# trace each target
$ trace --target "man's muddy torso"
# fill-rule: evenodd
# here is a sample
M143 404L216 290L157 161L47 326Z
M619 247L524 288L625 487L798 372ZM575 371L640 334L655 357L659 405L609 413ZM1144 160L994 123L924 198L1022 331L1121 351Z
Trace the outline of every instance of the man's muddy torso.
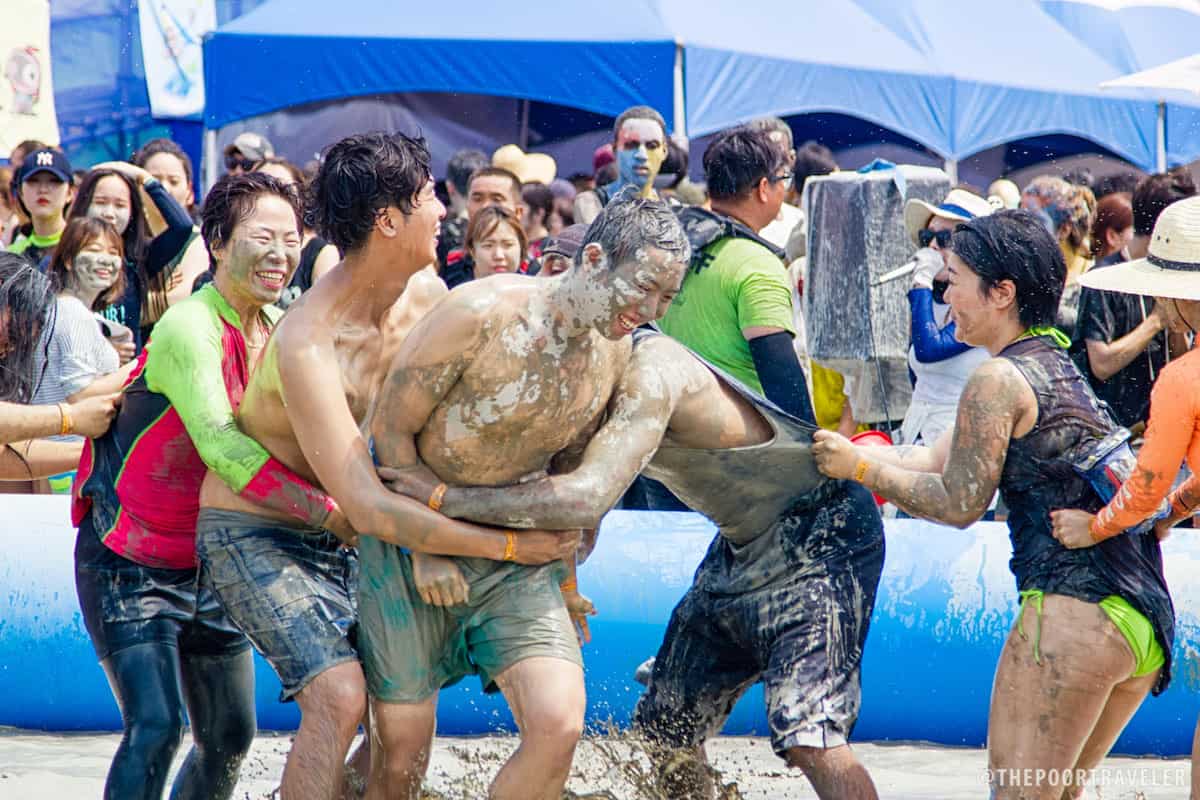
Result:
M427 269L414 275L379 327L349 324L341 318L330 297L310 291L294 303L272 333L261 360L254 370L237 414L238 424L245 433L257 441L275 458L316 486L321 486L317 476L301 450L288 416L279 376L279 334L289 327L303 329L310 342L324 337L330 345L335 359L329 366L329 379L340 381L351 412L361 432L367 435L383 381L390 364L410 330L446 293L444 286L432 271ZM235 494L220 480L210 473L206 478L201 493L201 506L247 512L289 521L290 517L266 509Z

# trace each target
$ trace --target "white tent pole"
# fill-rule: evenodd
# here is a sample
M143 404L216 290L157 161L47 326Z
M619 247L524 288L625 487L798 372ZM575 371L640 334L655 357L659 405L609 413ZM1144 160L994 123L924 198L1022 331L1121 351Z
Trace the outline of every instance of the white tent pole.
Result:
M949 177L950 182L952 186L958 184L958 161L955 159L948 158L944 160L944 170Z
M1157 105L1156 136L1156 172L1161 173L1166 171L1167 160L1166 145L1166 105L1165 101L1160 101Z
M217 132L214 128L204 130L202 157L203 161L202 198L219 178L219 170L217 146Z
M520 114L519 147L524 151L528 151L529 140L530 101L526 99L521 101Z
M676 43L675 57L673 75L673 100L674 134L677 142L682 145L686 145L688 134L684 87L684 49L682 44Z

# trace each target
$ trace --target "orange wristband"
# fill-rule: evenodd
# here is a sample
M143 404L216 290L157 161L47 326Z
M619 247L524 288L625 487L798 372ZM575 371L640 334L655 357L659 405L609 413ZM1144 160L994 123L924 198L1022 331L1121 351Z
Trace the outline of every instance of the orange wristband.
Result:
M514 531L508 530L505 531L506 541L506 545L503 560L507 562L515 561L516 551L516 537Z
M73 421L69 412L67 404L61 402L57 404L60 414L60 435L67 435L73 432Z
M856 466L853 477L854 481L862 484L871 465L865 460L859 460Z
M448 486L444 483L439 483L439 485L433 490L427 503L428 507L436 512L441 510L444 495Z
M560 590L563 592L576 592L578 588L577 581L576 579L569 579L560 584Z

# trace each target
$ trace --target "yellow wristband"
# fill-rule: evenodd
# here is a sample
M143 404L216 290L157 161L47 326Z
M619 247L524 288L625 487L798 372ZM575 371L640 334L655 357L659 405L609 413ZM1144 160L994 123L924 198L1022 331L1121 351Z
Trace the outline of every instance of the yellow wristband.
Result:
M862 484L870 467L870 463L865 460L859 460L856 466L853 477L854 481Z
M560 590L563 592L576 592L578 588L577 581L576 579L569 579L560 584Z
M444 495L448 486L444 483L440 483L433 491L427 503L428 507L436 512L441 510Z
M506 541L506 545L503 560L507 562L515 561L516 551L516 537L514 531L509 530L505 531Z
M73 422L66 403L58 403L57 406L60 413L60 435L67 435L73 432Z

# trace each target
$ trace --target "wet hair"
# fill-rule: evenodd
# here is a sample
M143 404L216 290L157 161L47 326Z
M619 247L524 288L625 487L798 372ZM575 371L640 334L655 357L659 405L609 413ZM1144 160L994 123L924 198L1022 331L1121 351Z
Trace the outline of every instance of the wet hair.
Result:
M123 264L124 256L124 241L112 223L98 218L80 217L72 220L65 229L47 269L47 274L55 294L61 293L69 286L71 279L68 266L89 243L98 238L102 238L115 245L122 260L122 266L118 268L115 282L97 297L92 310L99 310L115 303L124 295L126 280Z
M1093 187L1093 192L1097 200L1111 194L1120 192L1131 194L1141 180L1143 176L1136 172L1130 171L1124 171L1102 177L1096 180Z
M522 185L522 200L529 207L530 211L539 210L543 212L541 221L544 225L553 211L555 198L548 186L539 182L533 182Z
M301 233L302 209L299 197L295 189L270 175L258 172L250 172L236 175L225 175L210 189L206 197L201 214L201 233L210 255L210 264L215 273L216 261L213 252L228 243L236 226L246 220L253 212L261 196L274 196L286 201L296 215L297 233Z
M638 119L650 120L658 124L663 133L664 138L666 137L667 127L663 116L651 106L639 105L628 108L619 115L614 122L613 129L613 142L617 140L624 123L629 120Z
M424 139L397 133L372 132L347 137L327 148L317 174L305 192L307 219L321 236L344 253L353 252L366 244L380 213L389 207L396 207L407 217L417 207L419 195L431 177L429 150Z
M134 153L131 162L140 167L144 168L151 157L160 154L167 154L175 157L181 164L189 187L193 187L193 166L190 157L176 142L167 138L156 138L150 140Z
M522 183L516 174L502 167L497 167L489 165L479 169L472 173L468 181L466 194L469 194L471 184L480 177L499 177L507 179L511 185L510 193L515 204L522 200Z
M681 182L688 177L689 163L689 154L687 150L675 143L673 139L667 138L667 153L660 170L660 174L675 176L668 188L674 189Z
M838 167L831 150L827 147L813 140L809 140L796 149L796 159L794 167L794 186L797 192L801 191L809 177L829 174L837 171Z
M482 151L475 149L463 149L454 153L448 161L445 180L447 184L453 185L459 195L466 196L471 178L479 170L490 166L490 159Z
M650 247L662 250L674 261L688 263L691 257L690 245L677 217L665 202L638 197L632 187L626 187L605 207L586 230L579 252L575 256L575 264L581 263L586 245L598 242L609 261L609 268L613 269L635 257L639 250Z
M787 166L787 154L771 139L768 131L747 126L740 126L719 134L709 145L703 157L703 164L709 196L716 200L725 200L739 197L747 193L757 186L763 178L770 178Z
M1185 168L1178 167L1163 173L1158 173L1147 176L1138 183L1133 192L1132 199L1132 207L1134 231L1136 235L1150 237L1153 233L1154 226L1159 216L1166 207L1180 200L1197 194L1197 188L1190 174Z
M1099 201L1090 236L1090 256L1095 259L1100 258L1108 246L1107 235L1109 231L1122 232L1133 225L1133 215L1130 197L1122 192L1105 196Z
M122 235L125 258L141 267L147 247L151 238L148 232L141 194L132 180L122 174L110 169L96 169L89 172L79 188L67 218L68 222L81 218L86 217L99 182L106 177L115 176L125 184L129 191L130 203L130 220Z
M1024 328L1054 324L1066 278L1066 266L1061 249L1054 237L1034 215L1024 210L1002 210L958 224L953 235L952 250L980 279L981 294L985 294L1004 280L1012 281L1015 288L1019 319Z
M475 244L488 236L502 224L508 224L514 231L519 241L520 251L520 260L525 260L528 249L528 238L521 224L516 215L499 205L488 205L477 212L467 228L464 240L464 250L469 253Z
M4 351L0 359L0 400L16 403L30 403L42 375L35 373L39 360L36 355L39 347L43 348L41 362L43 371L47 362L49 339L53 328L55 296L48 279L25 257L17 254L0 251L0 321L7 319L6 329L2 332Z

